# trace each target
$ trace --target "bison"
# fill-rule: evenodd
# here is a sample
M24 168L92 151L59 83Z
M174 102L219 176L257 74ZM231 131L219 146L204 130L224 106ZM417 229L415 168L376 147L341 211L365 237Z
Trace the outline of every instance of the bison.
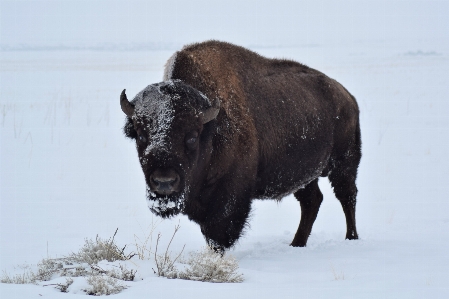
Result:
M283 59L268 59L242 47L220 41L207 41L186 46L171 57L165 67L163 82L149 85L128 102L124 89L120 97L121 110L127 115L124 131L126 136L135 140L139 159L145 177L149 209L164 219L181 213L200 225L201 230L210 247L222 252L236 243L245 228L253 199L281 199L292 192L301 206L300 224L290 246L306 246L323 197L318 185L318 177L328 177L345 214L347 228L346 239L358 239L355 217L357 188L355 183L361 155L361 141L359 121L359 109L355 99L341 84L316 70L294 61Z

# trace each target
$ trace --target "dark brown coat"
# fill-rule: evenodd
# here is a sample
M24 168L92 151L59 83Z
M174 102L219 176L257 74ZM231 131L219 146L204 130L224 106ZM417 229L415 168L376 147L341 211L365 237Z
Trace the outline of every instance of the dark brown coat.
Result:
M187 46L173 55L167 63L164 76L163 93L181 99L173 102L175 119L184 119L173 123L170 136L190 134L182 133L185 127L196 122L197 112L208 107L219 107L218 115L190 130L199 132L199 143L193 158L188 157L190 148L182 142L172 142L172 154L179 156L182 151L186 152L185 157L172 158L172 165L190 158L194 163L180 168L159 164L153 168L143 167L150 194L153 189L156 168L163 172L163 180L172 180L172 191L164 200L173 200L169 197L183 189L182 204L179 210L201 226L201 230L211 246L217 249L230 248L240 236L248 218L252 198L270 198L279 199L293 192L300 203L302 212L300 225L291 246L305 246L323 198L317 184L319 176L329 176L336 195L342 204L346 218L348 239L358 239L355 223L355 209L357 189L355 183L361 152L361 146L358 107L354 97L336 81L313 69L291 60L268 59L246 49L224 42L210 41ZM124 130L128 137L136 138L139 124L146 122L130 116ZM208 98L204 107L196 107L201 95L198 91ZM149 95L142 92L131 102L132 106ZM145 158L145 153L138 148L140 159ZM153 161L162 159L154 155L147 158ZM185 108L178 108L178 102L184 103ZM160 216L171 216L174 212ZM191 100L187 94L198 100Z

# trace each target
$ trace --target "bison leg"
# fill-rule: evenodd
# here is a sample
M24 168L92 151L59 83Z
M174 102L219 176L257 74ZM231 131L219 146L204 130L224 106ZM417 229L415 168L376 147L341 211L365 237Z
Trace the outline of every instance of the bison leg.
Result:
M347 228L346 238L351 240L358 239L355 216L357 189L356 185L357 169L359 165L361 157L361 150L360 129L357 127L355 136L344 156L335 160L333 169L329 175L329 179L332 185L335 194L342 206L345 215Z
M333 187L335 195L340 202L342 206L345 215L347 228L346 239L352 240L354 239L358 239L355 216L356 203L357 189L355 182L356 174L348 169L346 171L342 171L336 168L329 176L329 178ZM353 173L351 176L351 172Z
M307 241L312 229L313 224L316 219L323 197L318 185L318 179L316 179L310 183L303 189L301 189L294 193L294 195L300 203L301 209L301 218L299 226L294 238L290 245L296 247L302 247L306 246Z
M228 201L226 205L222 209L218 209L215 213L212 212L204 222L200 224L201 230L210 248L220 253L224 253L224 250L233 246L235 242L239 239L246 224L251 207L251 203L249 197L247 200L237 201Z

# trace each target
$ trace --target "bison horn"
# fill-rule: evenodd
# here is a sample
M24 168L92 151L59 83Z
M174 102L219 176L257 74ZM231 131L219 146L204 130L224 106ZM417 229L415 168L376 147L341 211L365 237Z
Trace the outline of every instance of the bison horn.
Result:
M133 104L129 102L125 93L126 91L126 89L124 89L121 94L120 99L121 108L124 113L129 117L132 117L135 108Z
M211 107L200 113L200 117L203 124L205 124L212 120L216 118L219 112L220 108L220 104L219 100L215 99L217 100L213 101Z

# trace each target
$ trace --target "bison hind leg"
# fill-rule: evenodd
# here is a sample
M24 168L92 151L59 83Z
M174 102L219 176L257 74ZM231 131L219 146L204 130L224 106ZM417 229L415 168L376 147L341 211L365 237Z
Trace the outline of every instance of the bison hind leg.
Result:
M356 197L358 191L355 182L356 177L354 173L351 174L348 170L344 171L338 169L334 169L329 176L334 192L337 198L340 202L342 206L345 215L346 221L347 230L346 234L346 238L351 240L358 239L358 235L356 227L355 213L356 207Z
M307 241L312 229L313 223L315 222L323 197L318 185L318 179L315 179L303 188L294 193L294 195L300 203L301 209L301 218L299 226L294 238L290 245L296 247L302 247L306 246Z
M345 215L347 228L346 239L353 240L358 239L358 235L356 227L356 221L355 216L357 191L356 183L357 171L361 157L361 146L359 128L358 128L355 138L355 142L352 142L343 157L334 160L333 162L334 166L328 177L330 181L337 199L340 201Z

